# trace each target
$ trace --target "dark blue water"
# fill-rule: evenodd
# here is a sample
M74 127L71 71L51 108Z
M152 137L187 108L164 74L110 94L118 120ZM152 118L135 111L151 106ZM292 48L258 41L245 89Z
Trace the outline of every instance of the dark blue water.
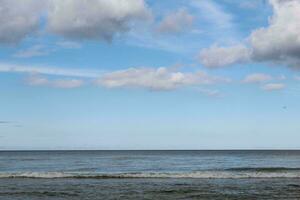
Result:
M17 152L0 152L0 199L102 199L211 199L260 199L300 199L300 151L22 151Z

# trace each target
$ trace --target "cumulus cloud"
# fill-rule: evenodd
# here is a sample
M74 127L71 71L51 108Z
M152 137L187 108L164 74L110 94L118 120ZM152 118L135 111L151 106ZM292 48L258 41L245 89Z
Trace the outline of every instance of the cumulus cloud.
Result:
M152 14L143 0L94 0L92 1L82 0L0 0L0 43L5 44L14 44L19 42L36 31L41 27L40 22L43 17L47 31L69 39L90 40L100 40L111 41L116 34L123 33L129 30L132 23L137 20L147 19Z
M199 59L204 66L211 68L216 68L233 64L239 62L241 63L246 61L249 60L250 54L249 49L242 45L238 45L230 47L220 47L215 45L211 47L210 48L204 49L200 52Z
M253 74L251 74L246 76L243 80L242 82L245 83L261 83L272 80L273 78L273 77L267 74L257 73Z
M265 28L261 28L253 32L250 37L250 42L253 49L253 59L261 61L284 61L290 64L294 64L299 62L300 48L300 23L299 25L300 17L300 1L296 0L288 0L284 1L280 0L270 0L271 5L273 6L274 14L270 20L270 25Z
M262 89L266 91L283 90L281 89L284 89L286 87L285 84L281 83L268 83L270 84L266 84L262 86Z
M150 90L171 90L186 86L195 85L204 85L215 84L221 82L229 82L229 79L219 77L211 76L201 71L193 73L175 71L170 68L160 67L162 68L149 68L143 67L141 68L131 68L124 70L117 71L106 74L96 81L97 84L109 88L142 88Z
M42 1L30 0L0 0L0 43L9 44L14 44L20 42L24 38L32 33L38 29L40 17L39 15L41 10Z
M194 19L194 17L190 14L189 14L187 10L182 8L183 9L180 9L175 12L169 14L164 17L157 27L156 31L159 33L166 34L175 34L183 32L187 30L192 26Z
M292 67L299 68L300 64L300 16L300 1L296 0L268 0L272 6L273 10L273 15L270 19L267 27L260 28L252 32L247 40L248 42L247 47L250 54L250 59L254 62L261 62L282 63L288 66ZM201 61L205 66L210 67L216 65L209 65L211 64L204 61L211 57L215 57L219 56L219 60L220 59L229 55L226 53L236 47L228 47L230 48L223 47L228 50L227 52L225 49L223 54L216 51L209 54L205 54L201 57ZM220 62L217 66L224 66L231 64L238 63L245 60L245 54L241 53L235 55L231 62ZM205 52L206 50L202 50Z
M92 1L80 0L51 0L52 4L48 14L48 30L53 33L63 36L70 39L91 40L95 39L100 40L111 41L114 35L125 32L129 29L129 25L132 21L147 18L149 15L149 11L144 1L145 0L96 0Z
M35 86L46 86L50 87L68 89L81 87L84 83L84 81L77 79L63 79L49 80L48 78L40 76L41 75L34 74L27 78L25 81L28 85Z

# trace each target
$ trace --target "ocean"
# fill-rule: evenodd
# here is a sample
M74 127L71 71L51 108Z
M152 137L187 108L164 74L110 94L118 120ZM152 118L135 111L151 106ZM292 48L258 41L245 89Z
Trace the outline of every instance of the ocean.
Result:
M0 200L59 200L130 199L221 199L300 199L300 151L258 151L254 150L248 151L233 150L235 151L0 151Z

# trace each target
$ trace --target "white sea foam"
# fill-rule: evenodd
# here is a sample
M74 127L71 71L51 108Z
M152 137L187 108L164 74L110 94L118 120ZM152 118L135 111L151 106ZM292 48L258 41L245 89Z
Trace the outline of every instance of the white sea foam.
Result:
M287 170L285 171L272 172L250 171L240 171L236 172L230 171L206 171L174 173L161 173L157 172L149 173L111 173L106 174L100 173L75 173L53 172L35 172L13 173L0 173L0 178L36 178L47 179L70 178L88 178L92 179L117 178L123 179L121 178L184 178L207 179L236 179L259 178L300 178L300 170L293 170L289 171Z

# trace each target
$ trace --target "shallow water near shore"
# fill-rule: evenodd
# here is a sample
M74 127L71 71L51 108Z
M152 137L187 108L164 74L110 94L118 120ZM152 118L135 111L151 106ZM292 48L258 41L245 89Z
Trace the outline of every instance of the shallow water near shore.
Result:
M24 200L47 199L151 199L300 199L300 151L33 151L19 152L0 152L0 199L20 199Z

